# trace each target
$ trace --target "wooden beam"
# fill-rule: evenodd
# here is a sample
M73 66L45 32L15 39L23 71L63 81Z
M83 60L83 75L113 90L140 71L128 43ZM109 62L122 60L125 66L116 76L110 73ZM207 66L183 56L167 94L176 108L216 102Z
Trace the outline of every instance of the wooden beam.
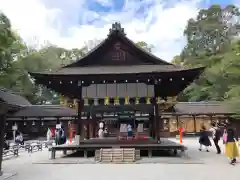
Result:
M197 130L196 123L196 119L195 115L193 115L194 125L194 131L196 134Z

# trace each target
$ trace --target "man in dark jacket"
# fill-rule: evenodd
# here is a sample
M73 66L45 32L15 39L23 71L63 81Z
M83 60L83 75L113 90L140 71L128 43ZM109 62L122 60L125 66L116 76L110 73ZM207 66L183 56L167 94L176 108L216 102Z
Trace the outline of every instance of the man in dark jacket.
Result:
M221 154L221 150L219 144L218 144L221 137L221 130L218 125L217 125L214 123L212 123L212 128L210 129L212 132L212 136L217 152L217 154Z

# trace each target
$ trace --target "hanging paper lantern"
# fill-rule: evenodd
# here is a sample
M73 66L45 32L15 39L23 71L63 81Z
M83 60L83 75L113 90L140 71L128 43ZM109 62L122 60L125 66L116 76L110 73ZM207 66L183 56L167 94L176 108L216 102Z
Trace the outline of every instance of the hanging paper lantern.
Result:
M64 105L65 99L64 101L64 96L62 95L60 95L60 105Z
M104 101L104 105L109 105L109 97L107 97L109 96L105 97Z
M151 104L151 101L149 97L147 97L146 100L146 104Z
M119 99L117 95L114 99L114 105L119 105Z
M94 100L94 104L95 106L99 105L99 101L98 98L95 98Z
M161 104L162 100L161 97L156 97L156 104Z
M125 104L130 104L129 97L130 96L126 96L125 99L124 105Z
M139 104L139 98L137 96L135 99L135 103L136 105Z
M89 101L87 97L85 98L84 99L84 105L87 106L89 105Z

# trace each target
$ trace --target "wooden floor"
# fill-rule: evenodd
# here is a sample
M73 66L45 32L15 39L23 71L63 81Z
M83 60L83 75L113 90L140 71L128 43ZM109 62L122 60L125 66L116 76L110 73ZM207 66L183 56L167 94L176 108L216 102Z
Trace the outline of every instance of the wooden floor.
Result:
M161 142L159 143L155 140L119 140L116 138L107 138L103 139L92 139L81 141L79 145L73 144L66 144L62 145L54 146L51 148L57 151L62 150L88 150L86 151L96 150L104 148L133 148L141 150L186 150L186 147L180 144L174 142L167 139L161 139Z

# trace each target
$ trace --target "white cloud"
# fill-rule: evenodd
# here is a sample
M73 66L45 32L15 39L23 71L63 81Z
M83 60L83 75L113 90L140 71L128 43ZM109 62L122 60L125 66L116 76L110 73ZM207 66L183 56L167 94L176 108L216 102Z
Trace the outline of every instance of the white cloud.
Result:
M44 2L40 0L0 0L1 7L0 8L10 19L13 26L28 43L36 43L43 44L46 40L52 43L67 48L79 48L83 46L86 41L94 39L102 39L106 37L111 24L115 21L120 21L125 29L127 36L136 42L139 41L144 41L155 46L154 53L161 58L169 60L180 52L184 45L183 30L189 18L196 16L198 8L198 1L179 0L174 3L171 1L147 0L142 2L133 0L125 0L125 4L123 10L119 12L99 13L91 11L86 8L84 0L79 0L79 17L83 25L79 25L75 22L65 28L62 19L68 10L68 14L75 12L71 9L68 9L68 3L73 7L77 5L71 1L78 2L75 0L61 1L56 1L56 3L61 2L61 6L52 4L51 6L46 6L46 1ZM141 14L144 18L136 17L136 14L140 7L145 7L145 12ZM112 1L108 0L97 0L98 2L103 4L103 6L111 6ZM94 23L90 25L86 23L95 19L97 19ZM62 34L63 29L67 30L67 36Z

